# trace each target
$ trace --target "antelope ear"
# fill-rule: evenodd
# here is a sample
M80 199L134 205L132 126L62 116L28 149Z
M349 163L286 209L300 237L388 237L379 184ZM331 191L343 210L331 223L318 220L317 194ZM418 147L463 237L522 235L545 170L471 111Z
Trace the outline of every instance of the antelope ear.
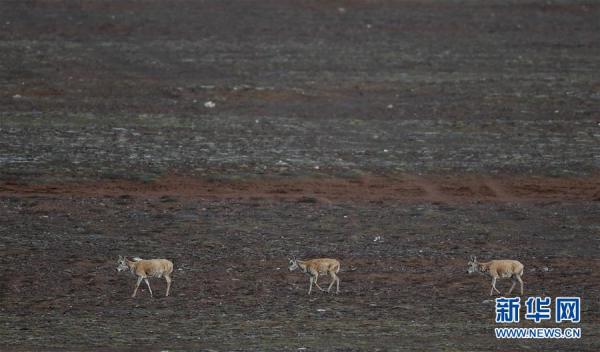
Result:
M469 259L471 261L475 261L475 256L471 255Z

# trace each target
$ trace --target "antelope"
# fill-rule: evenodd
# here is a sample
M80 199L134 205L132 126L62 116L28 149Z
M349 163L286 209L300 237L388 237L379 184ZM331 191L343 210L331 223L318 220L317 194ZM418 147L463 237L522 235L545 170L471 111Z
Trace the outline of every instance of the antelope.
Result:
M311 294L313 283L322 291L326 291L318 285L317 281L320 274L324 275L328 274L332 280L327 290L329 293L334 283L336 283L336 294L339 294L339 278L336 274L340 271L340 262L335 259L324 258L307 260L304 261L293 258L289 260L289 270L292 271L299 269L309 276L309 287L308 294Z
M119 255L117 272L128 270L137 277L137 282L133 293L131 297L135 297L141 281L144 280L152 297L154 297L147 277L155 277L160 278L164 276L167 283L167 288L165 296L169 296L169 293L172 280L170 276L173 270L173 264L171 261L164 259L158 259L144 260L138 257L133 258L133 262L125 257Z
M476 256L471 256L470 260L468 263L468 268L467 273L470 274L476 272L489 275L492 279L492 287L490 293L490 297L495 290L499 295L500 293L495 286L497 278L511 278L513 284L507 294L510 295L518 281L520 284L520 291L523 296L523 282L521 278L524 268L523 264L515 260L494 260L484 263L477 262Z

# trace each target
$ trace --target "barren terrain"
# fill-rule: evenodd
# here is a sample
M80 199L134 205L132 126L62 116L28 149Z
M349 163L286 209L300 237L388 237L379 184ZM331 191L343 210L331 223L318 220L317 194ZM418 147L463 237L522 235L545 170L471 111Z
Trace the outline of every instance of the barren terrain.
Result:
M591 1L259 1L8 0L0 2L0 351L318 350L337 351L411 350L454 351L525 350L598 351L600 340L600 5ZM495 340L493 303L487 277L465 274L469 255L482 259L513 258L525 263L525 296L582 296L581 340ZM143 288L135 299L129 298L136 279L115 269L118 255L171 259L176 264L171 297L164 298L165 281L152 280L155 299ZM307 293L308 278L287 270L288 256L340 258L341 294ZM499 281L499 288L506 293L511 281Z

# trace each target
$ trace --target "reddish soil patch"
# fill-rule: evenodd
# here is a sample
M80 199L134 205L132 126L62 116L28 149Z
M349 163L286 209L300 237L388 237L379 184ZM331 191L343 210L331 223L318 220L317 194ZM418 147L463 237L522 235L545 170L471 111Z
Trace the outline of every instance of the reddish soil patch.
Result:
M142 196L159 196L170 195L182 197L221 198L231 199L248 198L273 199L293 199L309 202L350 201L451 202L528 202L578 200L583 201L600 201L600 178L596 177L583 178L513 177L488 177L475 175L467 176L437 176L417 177L409 176L389 178L383 177L366 177L358 179L348 179L332 178L325 179L309 178L285 179L261 179L237 181L216 181L172 175L163 177L151 182L142 182L119 180L72 183L40 184L22 184L15 182L0 183L0 195L4 196L53 194L85 197L92 196L117 196L121 195Z

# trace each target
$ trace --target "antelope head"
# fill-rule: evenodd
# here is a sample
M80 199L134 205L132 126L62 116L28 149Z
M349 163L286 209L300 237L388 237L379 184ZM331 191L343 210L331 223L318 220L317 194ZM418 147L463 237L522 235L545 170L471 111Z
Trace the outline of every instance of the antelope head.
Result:
M125 257L121 256L120 255L117 263L118 263L117 269L116 267L117 272L120 272L125 270L129 270L129 266L127 264L127 260Z
M470 274L475 272L479 272L479 266L475 256L471 256L469 261L467 265L468 265L467 273Z
M292 258L290 259L289 260L289 271L293 271L299 268L298 263L296 258Z

